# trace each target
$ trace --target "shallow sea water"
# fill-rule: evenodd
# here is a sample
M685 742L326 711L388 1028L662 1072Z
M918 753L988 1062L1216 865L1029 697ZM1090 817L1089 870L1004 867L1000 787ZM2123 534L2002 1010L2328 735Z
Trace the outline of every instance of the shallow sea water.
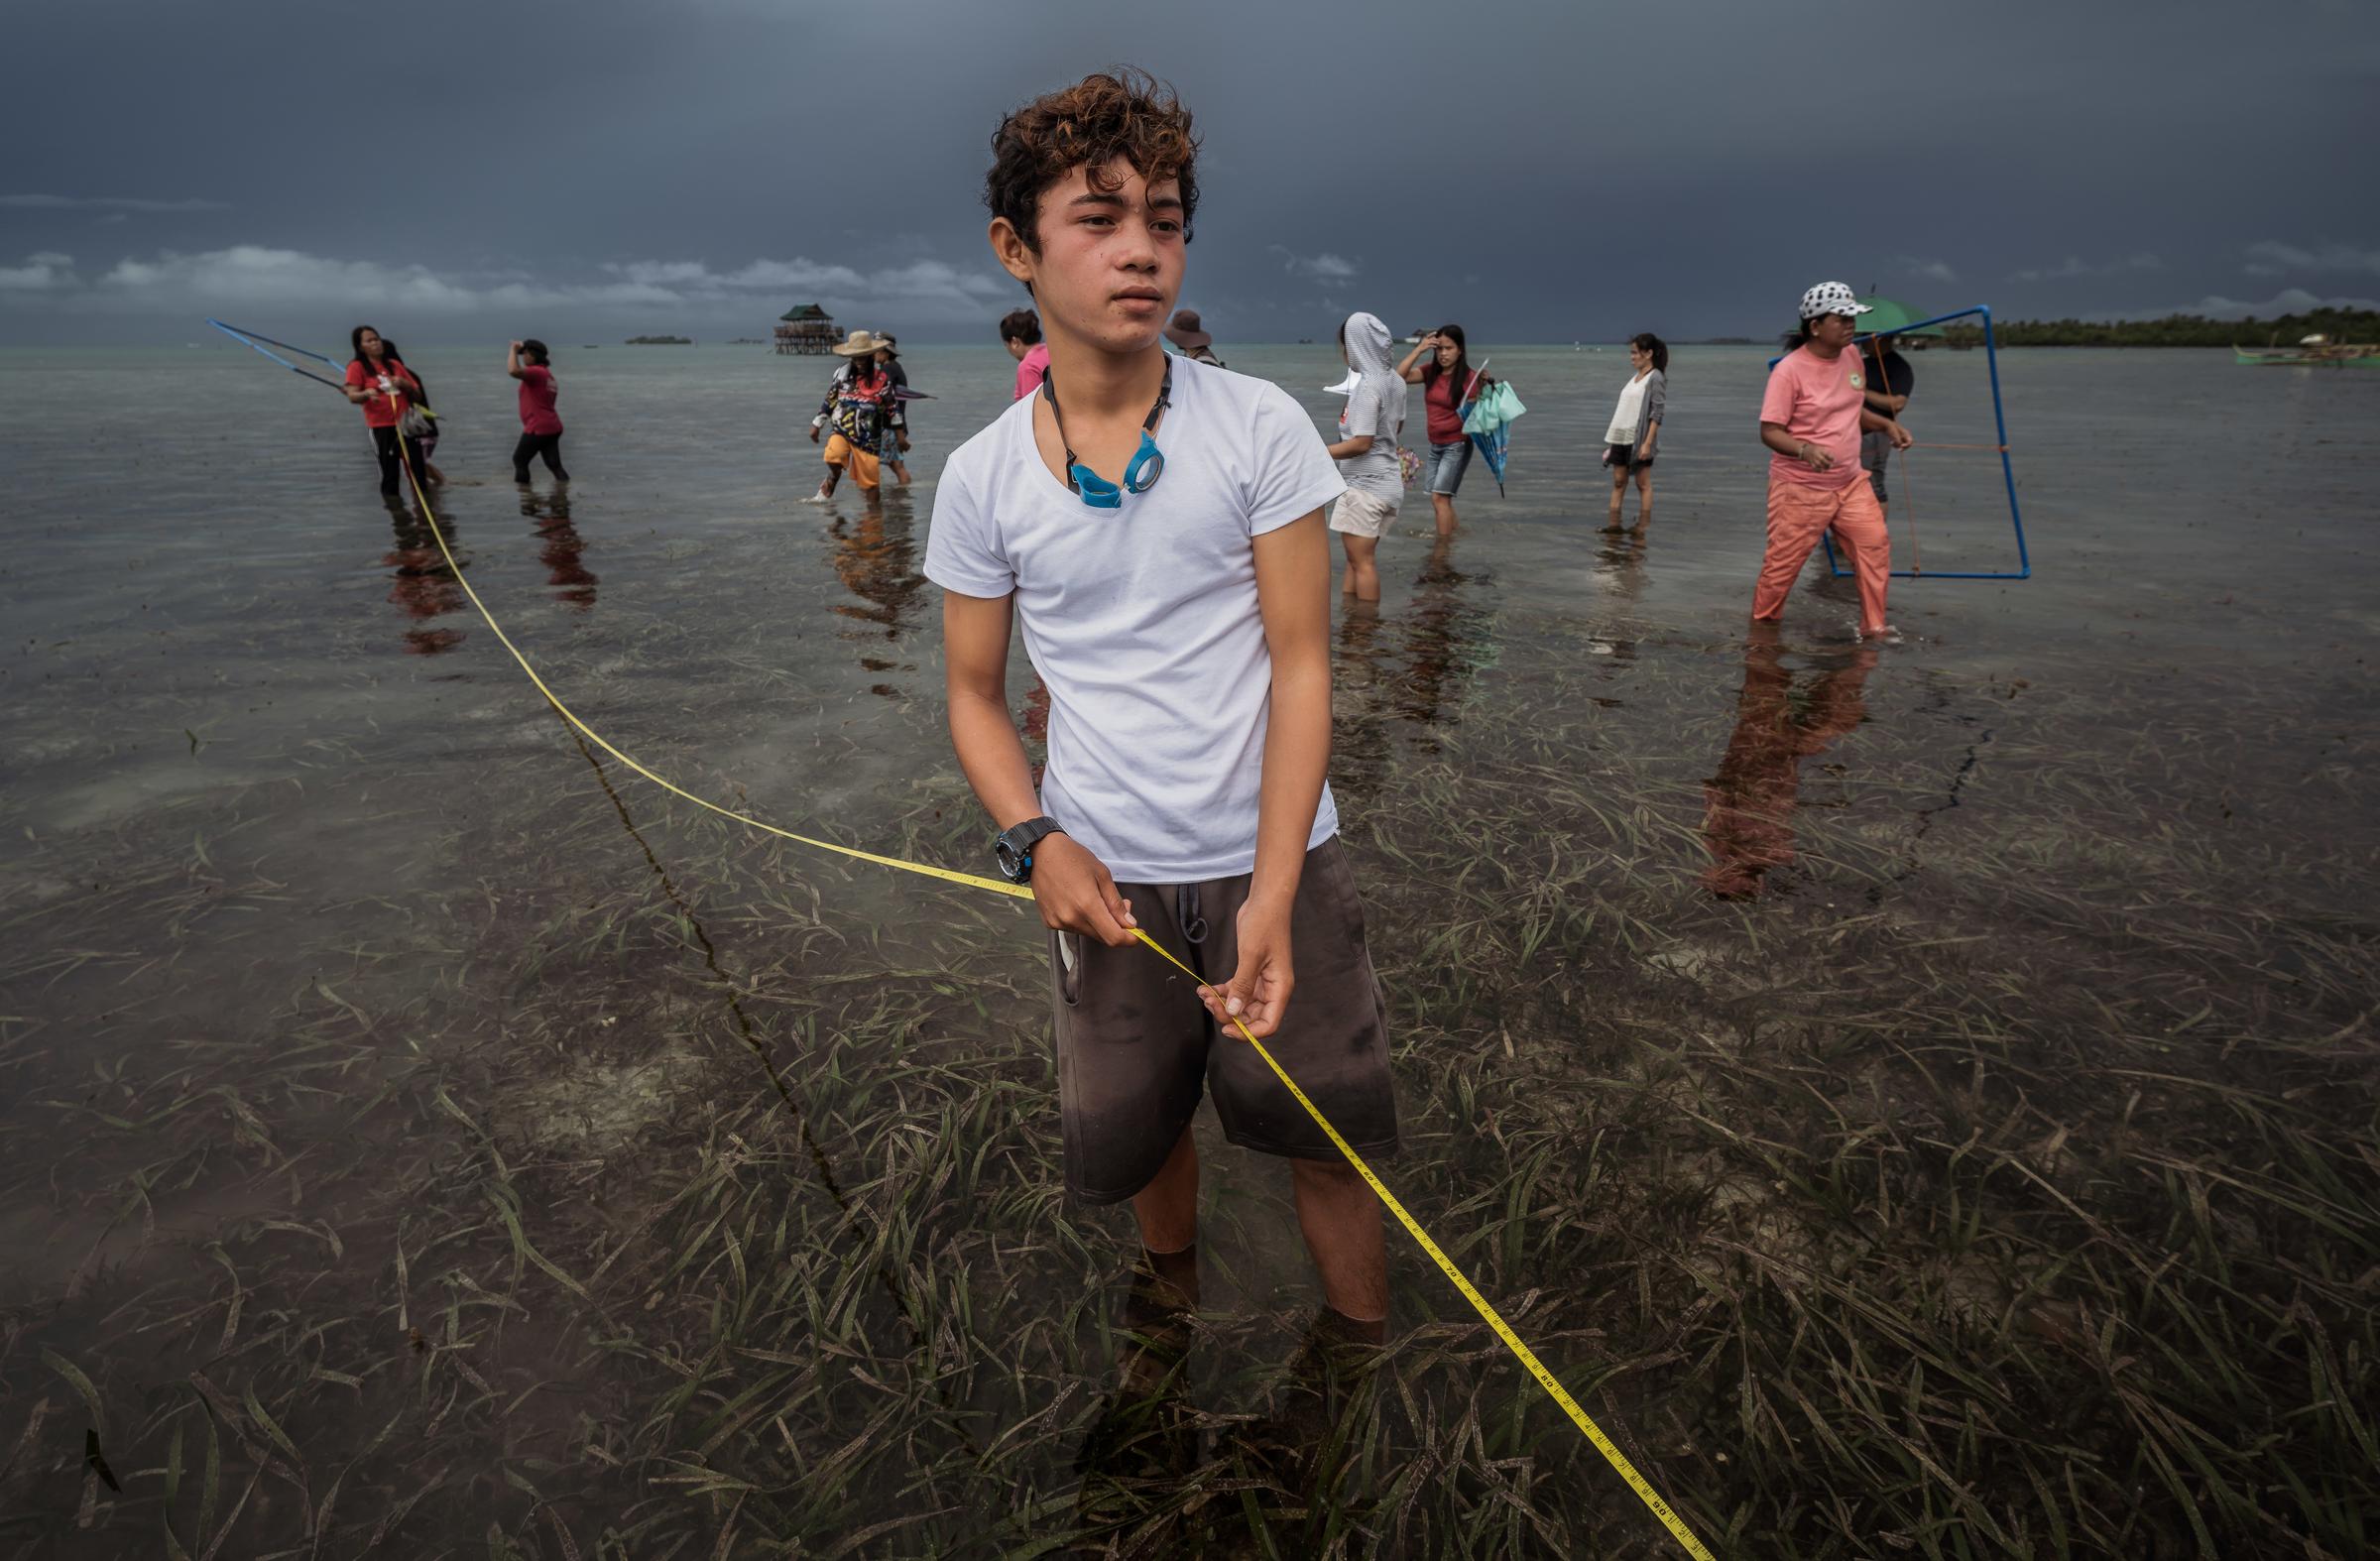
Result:
M1208 1141L1207 1292L1183 1371L1161 1386L1124 1330L1128 1218L1063 1209L1038 929L1017 906L808 854L672 799L577 742L474 615L417 515L383 507L355 411L226 343L164 351L0 351L7 469L0 731L0 1541L13 1556L270 1555L1676 1554L1653 1520L1401 1236L1391 1236L1396 1341L1326 1438L1299 1416L1301 1335L1316 1299L1278 1168ZM2032 580L1896 580L1897 648L1857 648L1849 586L1813 566L1773 640L1743 632L1762 529L1757 348L1678 350L1649 534L1606 537L1599 437L1626 367L1617 351L1485 347L1526 401L1505 496L1475 461L1454 542L1437 547L1418 495L1383 547L1380 609L1340 608L1333 773L1389 1001L1408 1142L1386 1179L1720 1554L2352 1555L2372 1541L2380 1246L2372 984L2380 375L2235 369L2221 353L2021 351L2000 361ZM792 828L983 872L986 834L942 732L937 594L919 577L935 471L1007 399L999 350L914 350L915 487L816 509L806 421L829 365L745 347L560 349L569 492L515 490L500 351L416 356L450 424L436 504L470 578L564 699L620 746L695 791ZM1896 480L1895 559L1941 570L2012 567L2016 550L1994 454L1922 446ZM1907 420L1923 441L1992 443L1984 355L1928 352ZM1328 346L1230 350L1327 417Z

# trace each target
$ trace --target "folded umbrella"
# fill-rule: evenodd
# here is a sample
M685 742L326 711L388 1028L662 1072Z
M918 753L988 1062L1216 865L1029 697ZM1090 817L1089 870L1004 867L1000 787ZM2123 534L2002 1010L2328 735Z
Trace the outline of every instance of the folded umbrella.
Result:
M1463 429L1488 464L1502 495L1508 447L1508 431L1511 421L1527 412L1510 385L1499 381L1488 385L1472 400L1467 403L1463 413Z

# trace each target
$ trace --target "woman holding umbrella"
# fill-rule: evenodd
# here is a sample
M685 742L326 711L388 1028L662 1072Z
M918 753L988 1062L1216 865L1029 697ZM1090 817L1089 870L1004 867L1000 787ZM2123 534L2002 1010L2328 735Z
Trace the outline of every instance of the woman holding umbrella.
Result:
M1463 429L1463 408L1488 380L1468 365L1466 336L1461 325L1449 323L1426 335L1396 367L1405 383L1423 385L1429 450L1427 472L1437 534L1442 538L1451 537L1459 524L1454 501L1471 459L1473 446Z
M1914 390L1914 369L1895 347L1896 336L1879 330L1865 345L1863 360L1868 370L1865 399L1868 409L1896 425ZM1881 510L1888 516L1890 503L1886 483L1886 471L1893 444L1887 431L1863 428L1859 459Z

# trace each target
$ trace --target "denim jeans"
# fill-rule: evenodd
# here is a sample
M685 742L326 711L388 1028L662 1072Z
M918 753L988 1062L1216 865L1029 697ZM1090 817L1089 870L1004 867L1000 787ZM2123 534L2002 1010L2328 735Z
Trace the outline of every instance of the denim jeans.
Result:
M1452 443L1430 442L1428 446L1427 471L1427 492L1452 498L1458 491L1471 459L1474 446L1466 436Z

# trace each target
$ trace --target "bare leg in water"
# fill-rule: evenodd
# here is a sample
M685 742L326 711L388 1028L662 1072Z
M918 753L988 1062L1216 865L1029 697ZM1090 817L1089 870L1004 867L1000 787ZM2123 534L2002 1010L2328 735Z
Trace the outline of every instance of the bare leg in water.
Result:
M1376 602L1380 599L1381 589L1376 566L1377 539L1343 533L1342 538L1347 559L1343 588L1343 593L1358 601Z
M1292 1160L1291 1165L1294 1198L1302 1234L1320 1275L1327 1304L1357 1323L1382 1324L1386 1316L1385 1244L1379 1209L1373 1195L1351 1166L1343 1162ZM1161 1257L1189 1250L1196 1242L1199 1165L1192 1134L1186 1129L1162 1168L1132 1201L1142 1245L1153 1256Z
M1154 1178L1132 1200L1143 1250L1158 1260L1190 1251L1196 1242L1199 1175L1199 1163L1192 1132L1186 1127L1169 1156ZM1196 1301L1194 1270L1186 1286L1178 1274L1166 1275L1193 1305Z

